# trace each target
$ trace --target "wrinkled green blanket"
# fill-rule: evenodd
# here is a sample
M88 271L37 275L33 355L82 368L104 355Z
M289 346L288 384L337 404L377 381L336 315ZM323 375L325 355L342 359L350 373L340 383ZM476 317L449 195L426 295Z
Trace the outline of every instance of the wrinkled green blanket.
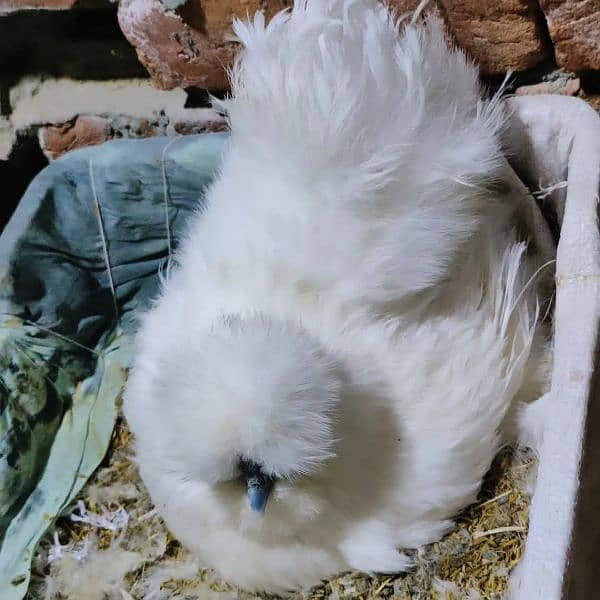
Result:
M0 592L2 600L21 599L27 590L31 557L41 536L82 487L106 452L117 412L117 403L125 378L135 314L157 291L159 269L163 268L179 237L187 215L197 207L219 164L227 139L227 134L208 134L177 138L116 141L70 153L50 165L34 179L0 239Z

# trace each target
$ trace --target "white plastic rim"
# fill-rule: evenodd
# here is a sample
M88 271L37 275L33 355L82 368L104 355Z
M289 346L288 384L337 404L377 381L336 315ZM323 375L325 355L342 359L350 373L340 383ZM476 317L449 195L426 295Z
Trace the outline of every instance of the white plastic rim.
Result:
M598 209L600 181L600 116L582 100L558 96L514 97L507 101L512 112L507 135L511 164L522 178L530 183L548 186L566 180L567 185L552 192L547 199L555 213L561 231L557 250L554 349L550 405L544 426L544 440L541 448L537 482L531 504L529 529L524 556L511 578L511 598L518 600L557 600L564 598L577 600L596 597L597 572L600 567L600 515L594 515L594 503L600 501L600 443L594 440L595 434L600 438L600 385L596 384L598 360L600 309L600 237L598 227Z

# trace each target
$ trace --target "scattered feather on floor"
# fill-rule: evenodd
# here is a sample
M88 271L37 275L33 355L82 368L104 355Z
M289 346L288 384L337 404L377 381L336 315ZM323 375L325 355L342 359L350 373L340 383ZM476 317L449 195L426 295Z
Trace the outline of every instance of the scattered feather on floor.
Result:
M267 597L241 592L217 580L209 571L205 570L172 538L154 509L131 460L131 434L121 420L115 430L110 453L75 503L46 537L36 554L29 600L249 600ZM291 595L289 600L324 600L392 598L448 600L500 599L506 587L509 574L521 557L528 521L528 507L534 461L531 456L506 449L498 456L484 485L479 502L468 508L458 520L456 529L439 542L422 549L417 555L416 570L408 574L390 577L350 573L337 578L316 589Z

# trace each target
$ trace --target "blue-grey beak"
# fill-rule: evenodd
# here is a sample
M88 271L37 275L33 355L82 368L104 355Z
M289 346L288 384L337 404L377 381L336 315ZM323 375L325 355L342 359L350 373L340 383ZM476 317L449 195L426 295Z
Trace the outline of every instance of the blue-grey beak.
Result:
M248 498L250 506L253 510L261 514L264 513L269 495L273 486L274 481L272 477L264 473L259 465L251 461L242 461L241 466L242 473L246 482Z

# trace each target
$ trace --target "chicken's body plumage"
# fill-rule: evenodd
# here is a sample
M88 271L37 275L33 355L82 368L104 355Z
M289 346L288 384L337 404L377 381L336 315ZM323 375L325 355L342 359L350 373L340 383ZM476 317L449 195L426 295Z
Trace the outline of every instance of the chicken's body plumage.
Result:
M411 563L397 548L413 548L439 538L451 525L452 516L473 500L500 444L511 434L518 405L543 393L547 371L543 340L537 324L535 281L526 286L535 266L516 234L514 193L505 186L506 172L497 136L503 120L498 105L480 100L476 71L459 52L448 50L438 24L408 28L399 36L386 11L373 0L296 1L293 10L272 20L266 28L261 17L235 27L246 49L233 74L233 97L227 107L233 133L221 171L207 196L207 206L194 218L178 255L178 265L153 309L143 316L136 359L126 394L125 413L135 434L141 474L159 511L176 536L225 578L246 588L275 591L304 587L346 569L395 573ZM256 461L276 480L264 516L253 513L238 479L238 459Z

